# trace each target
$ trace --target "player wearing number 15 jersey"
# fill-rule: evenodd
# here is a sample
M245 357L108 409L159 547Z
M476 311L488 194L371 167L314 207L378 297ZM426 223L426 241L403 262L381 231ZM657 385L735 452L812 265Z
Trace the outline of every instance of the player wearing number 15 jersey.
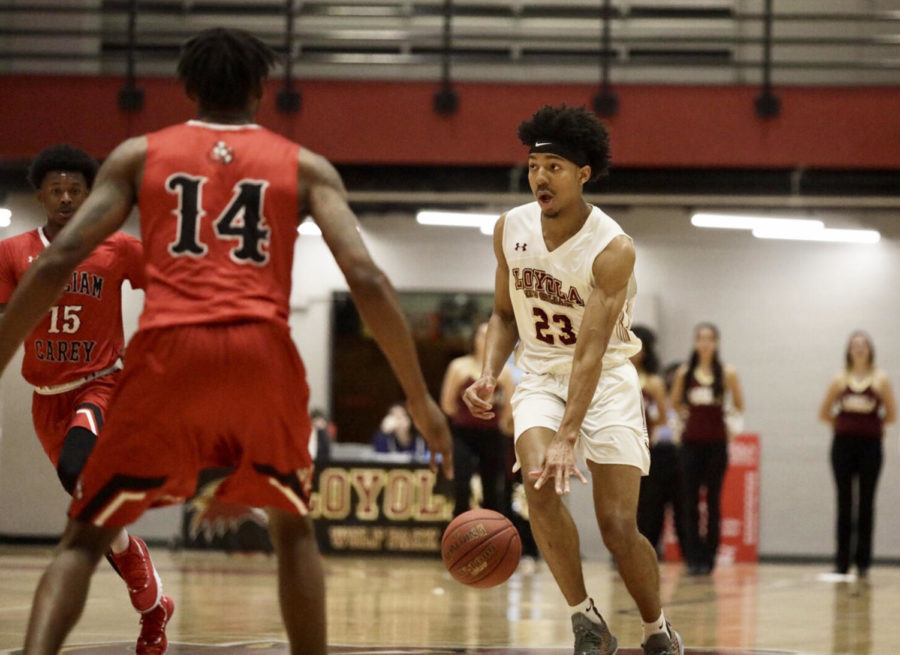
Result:
M35 388L32 405L34 428L66 491L73 494L77 479L96 443L120 368L124 343L121 304L121 288L126 279L133 288L144 288L141 241L117 231L98 245L67 279L62 294L26 339L22 375ZM0 241L0 310L4 309L25 274L88 197L97 169L97 162L85 152L66 144L45 148L33 161L28 175L48 219L43 227ZM107 557L128 586L132 606L141 614L141 633L136 646L137 655L155 655L165 640L164 626L172 610L172 601L164 595L144 541L122 529L113 539Z
M24 276L0 323L0 370L6 366L14 350L52 304L74 268L122 223L136 204L140 206L147 279L145 308L113 397L103 435L79 478L62 544L36 593L23 655L56 653L80 614L92 569L118 528L137 519L148 508L182 501L193 494L201 468L228 467L233 471L216 490L221 499L265 508L279 565L279 596L292 654L326 655L323 573L308 508L312 466L308 448L311 426L307 412L308 392L303 366L287 326L294 245L301 216L312 215L344 275L357 306L407 394L410 414L435 455L443 455L443 469L452 477L452 444L445 418L426 388L411 335L391 284L372 260L361 239L339 175L325 159L253 123L275 54L258 39L241 30L211 29L187 41L177 67L189 97L197 103L198 120L126 141L114 150L99 171L95 188L80 210Z
M535 483L525 485L532 528L538 545L569 605L575 641L575 655L614 655L619 646L588 594L582 572L577 529L560 496L569 492L571 475L588 482L576 465L576 451L582 455L592 476L595 514L604 540L643 619L644 655L683 655L680 637L667 625L660 603L658 566L654 549L637 530L636 513L641 478L649 468L649 444L643 416L640 382L630 358L640 351L640 342L630 329L635 288L633 243L616 222L583 199L583 184L606 173L609 151L606 131L596 118L582 108L546 106L519 127L519 138L529 147L528 180L536 201L509 211L498 219L494 232L496 264L494 308L489 324L482 377L467 389L463 398L475 416L486 418L493 415L491 398L502 366L518 341L516 363L525 373L512 398L517 460Z

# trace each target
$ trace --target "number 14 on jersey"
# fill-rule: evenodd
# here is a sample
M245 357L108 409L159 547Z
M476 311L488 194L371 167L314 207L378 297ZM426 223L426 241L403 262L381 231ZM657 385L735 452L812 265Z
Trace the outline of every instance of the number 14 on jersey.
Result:
M239 241L230 251L230 258L237 263L262 266L268 263L270 231L263 210L265 193L268 181L245 179L235 183L232 199L213 222L213 232L218 239ZM197 258L207 256L209 246L200 240L200 221L208 213L203 206L203 186L209 179L203 176L192 176L185 173L177 173L167 179L165 185L167 192L178 196L178 207L175 211L177 218L176 234L168 249L173 257L187 256Z

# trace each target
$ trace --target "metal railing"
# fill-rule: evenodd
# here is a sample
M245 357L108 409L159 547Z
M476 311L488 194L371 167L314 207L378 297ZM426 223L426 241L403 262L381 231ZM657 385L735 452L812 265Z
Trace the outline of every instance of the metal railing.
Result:
M780 0L774 3L771 40L767 42L765 0L612 0L606 22L603 0L453 0L451 55L453 80L560 82L597 82L602 59L606 58L611 82L735 84L763 84L766 47L771 47L771 84L897 84L900 80L900 2ZM202 28L221 25L246 28L286 54L285 1L207 0L8 0L0 5L0 72L126 74L128 65L130 5L136 5L134 73L140 76L171 75L180 43ZM440 80L446 63L445 0L299 0L292 5L290 60L293 74L300 78Z

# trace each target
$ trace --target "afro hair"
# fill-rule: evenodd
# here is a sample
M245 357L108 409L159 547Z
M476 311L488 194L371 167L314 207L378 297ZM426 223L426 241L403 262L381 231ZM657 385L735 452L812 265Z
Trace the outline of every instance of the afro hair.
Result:
M272 49L250 33L238 29L212 28L199 33L184 44L177 68L178 77L184 82L188 95L198 101L202 108L215 110L239 110L245 107L251 95L262 89L262 85L278 58Z
M595 115L589 112L583 107L569 107L564 104L558 107L545 106L536 112L530 120L524 121L519 125L518 136L523 144L530 146L539 140L550 140L558 142L574 150L584 151L591 167L591 181L608 175L609 155L609 144L607 131Z
M28 170L28 180L34 189L38 190L42 185L47 174L52 171L78 172L83 175L89 188L93 186L94 180L99 166L97 161L87 153L80 149L67 144L59 144L44 149L36 156Z

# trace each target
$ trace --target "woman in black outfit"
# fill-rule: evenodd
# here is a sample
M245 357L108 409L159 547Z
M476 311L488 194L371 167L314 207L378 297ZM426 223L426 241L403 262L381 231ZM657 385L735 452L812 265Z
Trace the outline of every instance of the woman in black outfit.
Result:
M860 577L866 577L872 558L872 537L874 525L874 506L876 487L882 463L882 441L885 424L892 423L897 416L891 384L883 370L875 367L874 347L870 338L865 332L857 331L851 335L845 354L845 367L831 381L820 409L820 418L831 425L834 434L831 452L831 460L837 491L837 514L835 571L841 574L848 573L851 562L851 542L855 533L856 543L854 560ZM854 508L854 485L857 490L857 502Z
M728 444L730 436L725 419L726 398L729 394L733 411L740 415L744 409L742 390L735 369L719 360L719 331L711 323L701 323L695 329L695 343L688 364L681 367L676 373L671 395L673 407L685 423L681 439L682 478L685 491L684 528L686 543L682 547L688 566L689 575L707 575L714 569L719 544L721 515L720 500L723 482L728 463ZM706 530L701 532L699 508L699 494L701 486L706 488L707 515Z

